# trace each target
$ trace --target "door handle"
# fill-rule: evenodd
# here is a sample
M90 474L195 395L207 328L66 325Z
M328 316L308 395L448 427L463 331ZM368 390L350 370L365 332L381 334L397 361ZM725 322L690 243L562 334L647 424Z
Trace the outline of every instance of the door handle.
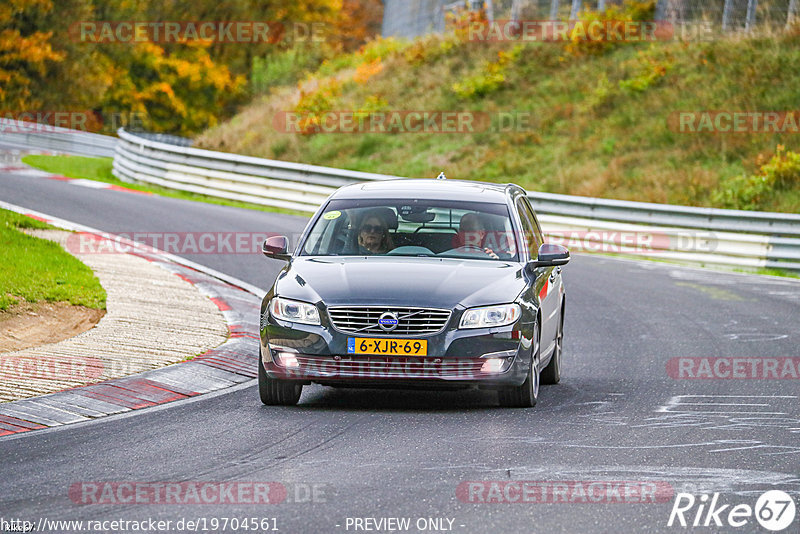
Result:
M552 272L549 278L549 279L551 283L555 283L556 279L556 271Z

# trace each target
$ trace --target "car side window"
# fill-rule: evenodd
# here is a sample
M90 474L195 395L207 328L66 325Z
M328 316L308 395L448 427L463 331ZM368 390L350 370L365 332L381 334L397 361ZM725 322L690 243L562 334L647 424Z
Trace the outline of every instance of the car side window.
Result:
M529 199L520 197L521 202L522 201L525 211L529 216L533 226L536 243L536 253L538 256L538 247L544 244L544 239L542 231L531 205Z
M538 257L538 249L536 228L532 218L522 198L516 200L516 209L522 225L524 244L529 249L530 258L534 259Z

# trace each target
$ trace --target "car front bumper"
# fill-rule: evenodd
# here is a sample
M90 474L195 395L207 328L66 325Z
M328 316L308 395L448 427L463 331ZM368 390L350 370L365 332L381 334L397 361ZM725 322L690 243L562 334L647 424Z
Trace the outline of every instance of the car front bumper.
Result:
M475 329L447 328L438 334L423 336L359 335L340 332L331 325L309 325L279 321L268 315L261 321L261 362L269 378L331 385L361 387L419 387L440 389L476 386L488 388L521 385L528 376L534 339L534 325L521 322L505 327ZM425 356L348 355L348 339L362 337L371 338L427 340L427 352Z

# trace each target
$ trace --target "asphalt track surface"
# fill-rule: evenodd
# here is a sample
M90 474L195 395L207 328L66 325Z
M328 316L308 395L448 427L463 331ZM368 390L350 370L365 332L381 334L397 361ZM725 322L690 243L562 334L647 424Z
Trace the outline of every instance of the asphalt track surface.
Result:
M67 427L0 439L0 514L3 518L64 520L161 519L240 517L275 518L280 532L356 532L347 518L410 517L412 533L418 518L449 518L454 532L680 532L688 529L666 526L674 500L658 503L476 503L460 500L455 490L464 481L664 481L675 491L720 493L719 504L753 504L768 488L787 491L800 503L800 380L678 380L667 375L667 360L678 357L800 357L800 282L775 278L721 273L652 262L627 261L597 256L576 256L564 270L567 298L562 384L542 387L539 404L532 410L500 409L492 392L376 391L307 387L297 407L262 407L254 383L195 399ZM1 200L110 232L257 232L300 233L306 219L109 190L97 190L48 179L0 174ZM88 481L181 482L202 481L275 481L288 487L288 500L276 505L119 504L79 505L69 498L71 485ZM266 289L281 266L256 254L198 254L185 257ZM706 528L699 531L766 532L753 519L743 528ZM308 503L305 490L313 484L324 492ZM798 532L799 519L784 532Z

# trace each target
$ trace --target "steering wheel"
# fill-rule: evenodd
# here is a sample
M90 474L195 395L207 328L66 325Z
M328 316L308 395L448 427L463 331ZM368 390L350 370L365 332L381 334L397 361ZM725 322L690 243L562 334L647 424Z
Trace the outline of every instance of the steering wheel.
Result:
M480 252L486 254L488 254L484 249L478 246L470 244L466 244L452 250L454 251L471 252Z

